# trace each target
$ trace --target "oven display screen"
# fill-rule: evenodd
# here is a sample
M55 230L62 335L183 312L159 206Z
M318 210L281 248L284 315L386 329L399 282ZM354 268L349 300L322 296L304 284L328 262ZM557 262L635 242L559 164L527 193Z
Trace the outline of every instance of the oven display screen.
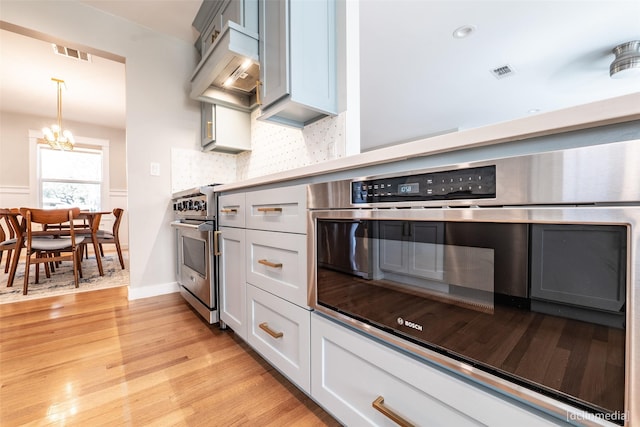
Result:
M406 183L404 184L399 184L398 187L398 193L399 195L410 194L418 194L419 192L419 183Z

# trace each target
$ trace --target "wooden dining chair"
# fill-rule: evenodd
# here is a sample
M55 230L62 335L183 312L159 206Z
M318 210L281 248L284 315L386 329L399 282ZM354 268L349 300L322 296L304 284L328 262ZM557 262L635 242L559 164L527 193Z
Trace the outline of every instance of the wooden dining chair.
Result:
M98 241L100 250L100 255L104 258L103 244L115 244L120 264L123 270L125 267L119 236L119 229L121 221L123 216L124 210L120 208L115 208L113 211L113 215L115 216L115 220L111 232L104 230L99 230L97 234Z
M0 211L0 266L1 266L4 253L7 252L7 256L4 273L9 273L9 268L13 251L16 247L16 242L17 240L15 230L10 218L11 210L2 208Z
M60 261L72 261L75 287L79 288L79 276L81 272L80 255L79 248L84 240L84 236L76 236L73 222L80 212L79 208L45 210L41 209L21 208L20 211L26 222L26 236L25 240L26 256L23 294L27 295L30 265L34 263L36 267L35 276L35 283L39 282L39 264L44 262L47 273L48 263ZM67 222L71 224L67 235L59 237L59 230L46 230L46 226ZM43 239L42 236L58 236L58 238ZM33 224L39 224L40 230L34 228Z
M91 225L88 223L86 218L79 219L74 219L74 226L76 235L80 234L84 235L91 232ZM66 223L55 224L47 225L43 226L45 230L68 230L70 225L67 221ZM83 244L84 248L84 254L88 259L88 246Z

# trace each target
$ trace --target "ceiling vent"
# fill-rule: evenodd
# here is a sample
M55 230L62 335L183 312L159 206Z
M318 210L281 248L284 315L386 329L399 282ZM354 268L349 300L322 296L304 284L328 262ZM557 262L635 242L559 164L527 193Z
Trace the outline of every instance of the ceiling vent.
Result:
M511 75L515 74L515 70L509 65L508 64L492 69L491 72L497 79L500 79L511 76Z
M63 56L82 61L89 62L91 61L91 56L89 53L81 51L68 47L56 44L52 44L53 49L55 54Z

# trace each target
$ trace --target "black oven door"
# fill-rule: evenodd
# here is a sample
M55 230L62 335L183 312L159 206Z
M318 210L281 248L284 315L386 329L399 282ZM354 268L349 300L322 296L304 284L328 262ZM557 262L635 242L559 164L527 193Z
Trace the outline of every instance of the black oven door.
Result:
M624 411L625 303L627 228L621 225L597 225L535 224L523 222L477 222L461 220L368 219L364 213L353 220L328 213L316 218L316 309L339 318L353 319L365 330L377 329L423 348L475 367L513 383L534 389L583 407L619 411ZM367 274L362 273L361 259L368 259ZM460 216L469 215L467 210L460 210ZM442 208L433 216L442 216ZM587 386L597 382L601 387Z

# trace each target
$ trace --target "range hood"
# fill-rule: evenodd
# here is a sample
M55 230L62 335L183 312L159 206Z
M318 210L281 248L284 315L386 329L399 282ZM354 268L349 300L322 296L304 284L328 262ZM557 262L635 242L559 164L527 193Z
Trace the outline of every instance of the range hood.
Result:
M246 111L250 111L255 105L255 90L257 81L259 77L259 35L233 22L229 21L215 41L203 55L191 78L191 98L205 102L220 104Z

